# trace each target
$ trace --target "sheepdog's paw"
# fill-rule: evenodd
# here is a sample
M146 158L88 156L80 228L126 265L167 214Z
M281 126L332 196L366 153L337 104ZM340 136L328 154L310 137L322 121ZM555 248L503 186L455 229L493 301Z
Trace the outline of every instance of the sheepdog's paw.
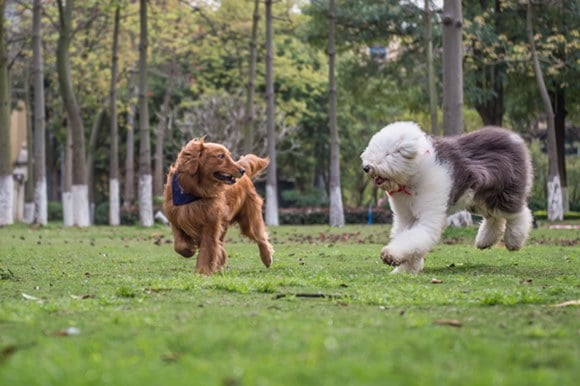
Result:
M424 263L424 257L415 257L417 258L412 258L405 261L400 265L394 268L391 272L391 274L407 273L412 274L417 274L423 271Z
M402 255L398 254L393 251L392 247L388 246L386 246L382 248L381 253L381 258L384 263L389 265L392 266L398 266L402 264L404 260Z

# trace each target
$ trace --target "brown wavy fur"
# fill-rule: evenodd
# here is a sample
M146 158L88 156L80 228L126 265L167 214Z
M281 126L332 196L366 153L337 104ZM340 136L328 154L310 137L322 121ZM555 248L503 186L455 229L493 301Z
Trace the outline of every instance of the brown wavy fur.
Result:
M171 224L174 240L175 251L185 257L192 257L199 248L196 267L198 273L210 275L224 267L228 257L223 245L225 234L229 225L239 223L241 233L257 243L259 248L261 260L266 267L271 266L273 249L269 241L262 215L263 200L257 193L251 179L268 166L269 160L251 154L241 157L237 162L233 160L228 149L219 144L205 142L203 138L191 140L180 152L175 164L170 167L164 191L163 209ZM174 173L178 173L178 181L183 190L200 199L191 203L177 206L173 205L172 181ZM226 174L235 177L237 181L230 185L217 178L215 173Z

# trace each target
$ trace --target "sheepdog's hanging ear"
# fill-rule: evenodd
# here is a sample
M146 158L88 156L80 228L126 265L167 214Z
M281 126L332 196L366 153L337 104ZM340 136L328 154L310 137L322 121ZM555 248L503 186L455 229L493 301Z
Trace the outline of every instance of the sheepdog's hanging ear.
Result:
M398 147L397 150L401 155L403 157L410 160L415 158L418 154L419 150L419 138L414 137L412 138L405 138Z

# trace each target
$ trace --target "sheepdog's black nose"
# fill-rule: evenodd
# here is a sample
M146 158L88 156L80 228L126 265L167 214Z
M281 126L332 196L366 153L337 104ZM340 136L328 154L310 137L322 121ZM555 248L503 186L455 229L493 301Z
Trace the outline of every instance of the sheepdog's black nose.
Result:
M371 167L368 165L364 165L363 168L364 172L367 173L369 172Z
M241 176L242 175L243 176L245 172L245 169L244 168L240 168L239 171Z

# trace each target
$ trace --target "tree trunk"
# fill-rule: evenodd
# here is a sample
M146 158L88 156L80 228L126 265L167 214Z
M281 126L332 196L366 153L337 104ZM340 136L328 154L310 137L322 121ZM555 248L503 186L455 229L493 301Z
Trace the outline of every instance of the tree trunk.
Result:
M33 150L34 136L32 110L32 101L31 88L32 84L31 75L32 66L27 64L25 72L24 87L24 96L26 109L27 145L27 175L25 187L25 195L23 221L26 224L32 224L34 221L34 161Z
M335 37L336 11L335 0L329 0L329 6L328 19L329 27L328 53L329 59L329 108L328 112L329 116L330 152L330 197L329 226L342 227L345 223L342 199L340 177L340 156L339 137L336 119L336 92L335 69Z
M99 111L91 129L89 140L87 156L87 181L89 195L90 223L94 225L94 210L95 206L94 199L94 162L98 135L101 128L104 125L106 117L106 109L104 108Z
M150 138L149 125L149 118L147 100L147 49L148 45L147 28L147 0L140 0L140 33L139 56L139 115L140 137L139 188L138 189L139 211L140 223L142 226L149 227L153 225L153 211L152 188Z
M57 0L59 15L59 34L57 46L57 55L56 59L59 84L64 107L67 113L67 125L71 128L73 144L73 161L74 165L72 181L73 224L82 227L90 226L88 187L87 182L87 172L85 154L85 148L84 129L82 121L80 109L75 96L72 81L72 77L70 68L69 51L71 27L73 0L67 0L64 6L62 0Z
M176 55L174 52L172 55L164 97L159 115L159 119L156 134L155 152L154 161L154 195L159 197L163 195L163 190L165 181L164 164L164 158L163 154L165 139L165 134L168 129L168 125L170 109L171 96L172 96L176 79L176 68L177 64L176 59Z
M430 0L424 0L424 31L426 55L429 101L431 124L431 133L434 135L443 135L439 131L438 119L437 94L434 71L433 46L431 19Z
M42 50L41 23L41 0L34 0L33 17L33 73L34 95L34 112L33 116L34 128L34 182L34 222L39 225L47 225L48 216L47 203L47 188L45 130L45 110L43 62Z
M119 180L119 146L118 129L116 100L117 96L118 60L118 45L120 18L120 4L118 3L115 8L114 23L112 52L111 79L109 97L110 129L111 140L110 144L109 187L109 225L116 226L120 224L120 203Z
M462 61L463 57L462 34L462 9L460 0L444 0L444 5L442 18L443 26L443 52L442 56L443 62L443 132L445 136L462 134L464 130L463 107L463 78ZM463 211L448 217L448 223L453 226L466 226L472 224L472 216L468 211Z
M244 153L248 154L252 152L254 141L254 122L255 118L254 99L256 73L257 51L257 38L259 18L259 10L260 0L254 0L254 7L252 29L250 47L250 58L247 91L243 132L244 140Z
M462 40L462 9L460 0L444 0L442 20L443 24L443 104L443 125L445 135L455 135L463 132L463 82L462 59L463 55Z
M63 187L62 192L63 220L64 226L70 227L74 225L73 212L74 211L72 194L73 154L73 146L72 131L71 127L67 124L67 133L63 169Z
M270 159L270 164L267 171L265 221L267 225L271 225L275 226L279 225L277 182L276 147L274 113L275 106L274 101L273 68L273 38L272 15L272 0L265 0L266 12L266 88L267 110L267 143L268 155Z
M123 209L128 210L133 206L135 199L135 131L136 99L137 89L135 86L135 77L137 72L133 70L130 70L129 86L129 99L128 104L129 106L127 118L126 158L125 161L125 179L123 203Z
M4 15L5 1L0 1L0 226L12 224L13 220L14 183L12 173L11 135L10 120L10 99L8 75L8 56L5 38L5 19Z
M558 167L562 188L563 211L565 213L569 211L569 199L567 179L567 174L565 156L565 140L566 134L565 121L567 113L565 102L565 89L556 85L556 88L554 97L555 101L555 131L558 160Z
M560 177L558 170L558 161L554 120L554 114L551 101L545 84L536 49L532 24L533 12L531 0L527 3L527 13L526 17L527 33L528 40L530 45L531 57L540 95L543 101L547 123L548 175L548 181L547 185L548 201L547 205L548 209L548 220L555 221L563 219L563 212L562 195Z

